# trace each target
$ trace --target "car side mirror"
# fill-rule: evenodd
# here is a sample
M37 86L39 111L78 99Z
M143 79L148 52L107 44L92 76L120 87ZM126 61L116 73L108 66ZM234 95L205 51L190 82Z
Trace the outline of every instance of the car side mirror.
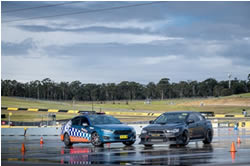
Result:
M82 127L83 126L85 127L89 125L86 123L82 123Z
M155 121L151 120L150 119L149 124L153 124L154 122Z
M187 122L187 124L195 123L194 122L194 120L193 119L189 119Z

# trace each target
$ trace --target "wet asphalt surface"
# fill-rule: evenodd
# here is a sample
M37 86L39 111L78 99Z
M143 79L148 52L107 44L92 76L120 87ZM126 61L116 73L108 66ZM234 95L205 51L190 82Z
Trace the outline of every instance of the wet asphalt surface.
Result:
M214 138L211 145L205 145L201 142L196 143L191 141L186 147L181 147L165 145L156 145L151 148L146 148L142 145L139 145L139 137L133 146L125 146L121 143L107 144L101 148L96 148L89 144L74 144L73 147L68 148L64 146L63 142L60 141L60 137L56 136L51 136L43 137L44 144L40 146L40 136L34 136L27 137L17 136L2 136L1 149L1 164L4 165L245 165L250 166L250 129L240 129L236 131L232 129L224 128L214 129ZM234 140L237 152L233 153L229 152L232 142ZM21 151L22 143L24 143L26 151L23 154ZM238 135L240 137L242 144L236 144Z

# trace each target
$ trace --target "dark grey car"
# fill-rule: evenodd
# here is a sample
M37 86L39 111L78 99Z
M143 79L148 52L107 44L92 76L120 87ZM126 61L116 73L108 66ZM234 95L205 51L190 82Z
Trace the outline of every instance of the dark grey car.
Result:
M140 144L144 144L146 146L151 146L154 144L162 144L162 143L182 145L187 145L191 141L203 141L204 144L209 144L212 142L213 134L213 130L211 122L207 120L198 112L183 111L179 112L170 112L164 113L157 118L153 121L150 121L150 125L143 128L140 137L141 141Z

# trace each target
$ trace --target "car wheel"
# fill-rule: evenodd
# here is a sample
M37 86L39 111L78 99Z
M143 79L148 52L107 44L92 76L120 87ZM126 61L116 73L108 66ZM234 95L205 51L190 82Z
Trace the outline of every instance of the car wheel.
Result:
M210 144L212 142L213 134L211 130L209 129L206 134L205 139L203 142L205 144Z
M148 148L152 147L154 145L150 144L144 144L145 147Z
M135 142L136 141L125 141L127 142L122 142L124 145L129 146L133 145Z
M103 145L103 143L101 141L99 136L97 132L95 132L91 134L91 141L92 145L96 146L97 147L102 147Z
M182 145L186 146L184 145L188 145L190 138L188 132L185 130L181 136L181 139L183 143L182 144Z
M64 142L65 146L72 146L73 144L70 140L70 138L68 134L66 133L64 136Z

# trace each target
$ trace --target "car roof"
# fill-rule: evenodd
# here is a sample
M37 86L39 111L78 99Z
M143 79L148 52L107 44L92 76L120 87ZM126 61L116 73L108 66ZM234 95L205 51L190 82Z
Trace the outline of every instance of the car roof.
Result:
M165 112L164 114L177 113L198 113L200 112L192 111L171 111L169 112Z
M92 115L97 116L103 116L104 115L109 116L105 114L81 114L83 115L79 115L73 118L73 119L77 117L85 117L94 116Z

